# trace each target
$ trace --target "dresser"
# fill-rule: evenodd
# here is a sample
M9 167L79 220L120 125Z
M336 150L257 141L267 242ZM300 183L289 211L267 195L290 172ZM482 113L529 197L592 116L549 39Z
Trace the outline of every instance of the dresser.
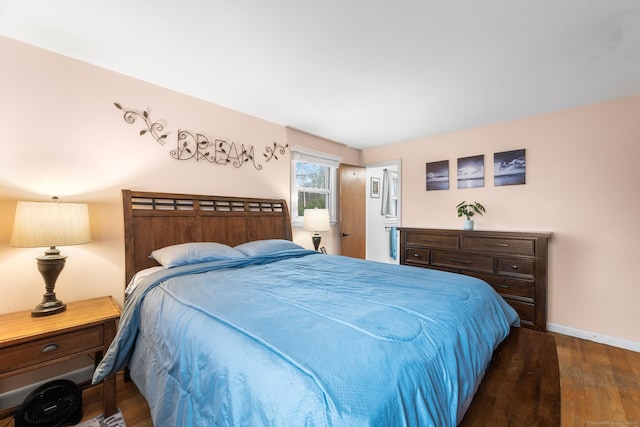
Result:
M545 331L547 320L547 281L548 243L552 233L509 232L495 231L473 231L400 227L400 264L442 270L477 277L489 283L519 314L522 326Z

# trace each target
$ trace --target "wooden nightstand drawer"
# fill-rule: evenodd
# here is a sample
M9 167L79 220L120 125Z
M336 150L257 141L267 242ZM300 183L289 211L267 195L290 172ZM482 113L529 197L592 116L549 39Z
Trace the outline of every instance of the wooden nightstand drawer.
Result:
M103 327L100 325L91 328L59 335L2 349L0 349L0 375L10 371L16 370L70 355L88 353L103 346Z
M408 232L406 235L404 243L408 245L414 245L428 247L458 249L458 236L444 234Z
M492 273L494 260L492 256L456 252L432 251L431 256L431 265L453 268L457 268Z

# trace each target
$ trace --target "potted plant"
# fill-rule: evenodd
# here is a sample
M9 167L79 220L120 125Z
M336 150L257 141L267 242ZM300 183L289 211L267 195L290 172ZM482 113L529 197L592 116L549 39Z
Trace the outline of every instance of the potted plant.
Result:
M482 215L486 211L483 205L477 202L471 203L466 203L466 201L463 201L456 206L458 217L466 216L464 224L464 230L473 230L474 222L471 218L476 214Z

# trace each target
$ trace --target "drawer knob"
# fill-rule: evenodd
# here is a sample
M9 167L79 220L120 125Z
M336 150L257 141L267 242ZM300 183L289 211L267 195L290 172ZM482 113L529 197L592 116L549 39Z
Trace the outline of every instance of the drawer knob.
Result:
M59 347L60 346L54 343L53 343L45 345L41 350L41 353L46 353L54 351L58 349Z
M414 253L414 257L416 258L420 258L420 254L418 253Z
M512 265L512 269L517 270L518 268L518 266L516 265Z

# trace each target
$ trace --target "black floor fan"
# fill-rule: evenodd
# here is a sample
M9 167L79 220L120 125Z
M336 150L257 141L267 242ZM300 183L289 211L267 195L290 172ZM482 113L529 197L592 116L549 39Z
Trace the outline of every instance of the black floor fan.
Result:
M15 427L52 427L72 425L77 424L81 421L83 412L82 401L82 392L75 383L69 380L54 380L39 387L29 394L21 405L15 417Z

